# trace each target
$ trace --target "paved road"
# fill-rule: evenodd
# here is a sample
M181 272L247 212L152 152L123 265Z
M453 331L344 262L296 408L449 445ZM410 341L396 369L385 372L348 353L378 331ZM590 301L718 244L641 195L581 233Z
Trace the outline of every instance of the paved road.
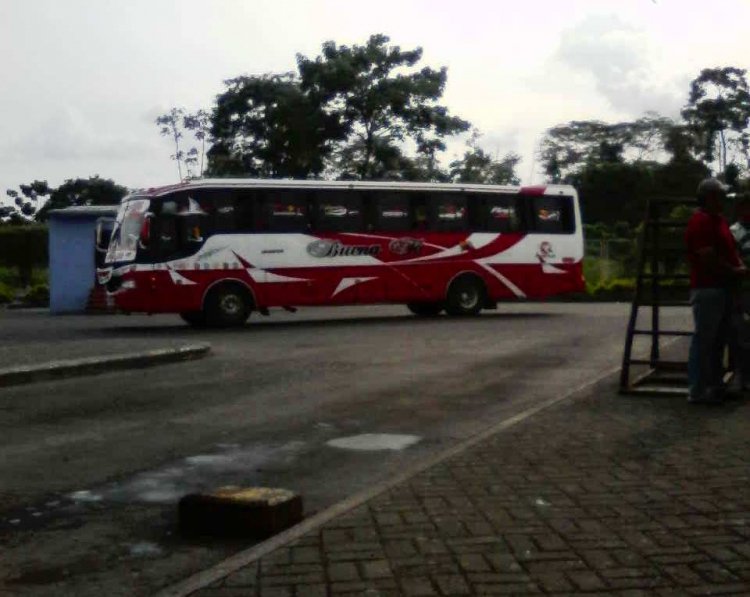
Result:
M52 319L43 314L0 314L0 340L13 343L25 358L43 358L53 353L121 351L200 340L213 342L214 355L202 361L0 390L0 543L5 553L0 560L0 591L32 595L146 595L242 548L244 544L190 542L175 535L174 504L185 492L228 484L257 484L287 487L302 492L308 514L319 510L502 419L596 377L617 365L621 352L627 306L614 304L509 305L472 320L416 320L399 307L316 309L254 321L240 331L198 332L182 326L176 318L114 317ZM385 434L392 449L381 451L334 448L326 442L364 434ZM666 315L684 328L684 311Z

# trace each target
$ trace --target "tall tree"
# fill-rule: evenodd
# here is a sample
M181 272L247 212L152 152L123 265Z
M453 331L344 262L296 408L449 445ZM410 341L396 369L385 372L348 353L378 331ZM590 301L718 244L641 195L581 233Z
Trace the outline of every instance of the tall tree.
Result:
M206 146L210 141L211 116L209 112L200 109L193 113L187 113L183 118L183 124L184 128L192 132L195 139L200 144L200 149L193 147L188 150L185 161L189 168L197 169L197 176L202 176L205 169L205 164Z
M521 160L520 156L514 153L509 153L501 158L494 158L480 147L478 143L480 135L475 130L467 144L467 148L462 158L452 161L449 168L449 181L456 182L487 184L504 184L517 185L521 183L516 171L517 167Z
M128 192L127 188L116 184L113 180L97 176L86 178L67 179L61 186L50 190L49 200L39 209L34 218L39 221L46 221L50 210L74 206L111 205L117 205Z
M20 192L13 189L7 189L6 192L7 199L4 205L0 204L0 219L10 223L19 224L25 223L31 221L45 202L52 191L46 181L36 180L29 184L23 184L19 185Z
M337 146L339 175L364 179L380 177L390 169L381 161L398 153L402 155L401 145L409 142L415 145L417 153L435 163L439 152L445 149L444 138L468 130L470 123L449 114L448 109L439 103L444 91L447 78L447 69L415 68L423 54L422 48L403 50L398 46L390 44L387 35L372 35L364 45L340 46L331 41L324 43L321 55L313 59L298 55L297 60L303 92L326 113L338 118L344 138Z
M697 153L709 165L717 161L719 173L724 173L729 163L739 156L744 158L743 167L747 163L750 138L748 128L750 124L750 93L746 76L746 70L733 67L703 69L697 78L692 81L687 105L682 109L682 115L697 140Z
M182 108L173 107L169 112L156 118L155 122L160 128L161 135L167 137L171 137L174 144L174 153L171 157L176 163L178 171L178 177L181 182L183 179L183 172L182 168L186 155L185 151L181 148L181 140L184 136L183 129L183 124L185 116L185 110Z
M588 164L648 161L664 151L669 129L675 125L671 120L654 113L649 113L633 122L606 123L599 121L573 121L563 125L559 125L548 130L542 142L540 154L541 161L547 175L553 182L567 181Z
M328 114L301 89L299 82L292 72L281 75L245 76L225 81L227 90L219 96L212 117L211 133L214 143L209 152L209 173L216 175L246 175L262 177L282 177L305 178L319 176L325 168L325 161L332 153L334 141L343 138L343 129L337 115Z

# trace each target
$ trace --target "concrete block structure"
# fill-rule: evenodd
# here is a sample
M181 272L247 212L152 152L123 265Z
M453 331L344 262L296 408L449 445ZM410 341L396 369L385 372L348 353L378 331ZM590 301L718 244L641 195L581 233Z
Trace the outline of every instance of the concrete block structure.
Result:
M80 206L50 211L49 226L49 270L50 292L50 312L54 314L85 312L96 283L96 258L95 235L97 221L101 218L115 218L118 206L114 206Z

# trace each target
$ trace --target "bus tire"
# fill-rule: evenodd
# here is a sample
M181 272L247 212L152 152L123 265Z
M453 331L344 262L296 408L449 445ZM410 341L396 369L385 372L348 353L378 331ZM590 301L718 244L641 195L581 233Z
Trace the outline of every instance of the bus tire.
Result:
M252 309L252 299L248 290L240 284L234 283L223 283L211 289L204 300L204 311L206 323L212 327L235 327L242 326L249 316Z
M437 317L443 309L443 304L439 302L418 302L416 303L408 303L407 308L415 315L422 317Z
M486 288L484 282L477 276L470 274L458 276L450 285L447 292L445 307L447 313L452 316L477 316L482 309L486 301Z
M201 327L205 326L206 322L205 313L202 311L192 311L190 312L184 312L180 313L180 316L185 322L194 327Z

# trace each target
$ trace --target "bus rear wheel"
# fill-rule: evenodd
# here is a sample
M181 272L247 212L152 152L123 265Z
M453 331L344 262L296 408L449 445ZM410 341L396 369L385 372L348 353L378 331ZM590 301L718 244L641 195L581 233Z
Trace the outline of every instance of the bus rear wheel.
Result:
M201 327L205 326L206 322L205 315L203 311L193 311L191 312L186 312L180 313L180 316L185 322L194 327Z
M207 324L213 327L235 327L243 325L249 316L252 309L252 301L247 290L239 284L223 284L210 290L204 301L204 313Z
M452 316L473 316L478 315L485 303L486 291L484 284L480 279L473 275L468 274L459 277L451 283L447 293L445 308L447 313Z
M443 309L443 304L438 302L421 302L417 303L408 303L407 308L415 315L422 317L434 317L440 314Z

